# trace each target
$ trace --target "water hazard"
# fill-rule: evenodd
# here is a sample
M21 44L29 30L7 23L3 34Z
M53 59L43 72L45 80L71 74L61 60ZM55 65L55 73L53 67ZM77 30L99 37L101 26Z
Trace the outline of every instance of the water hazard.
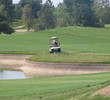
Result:
M48 63L36 62L38 63L31 62L24 60L27 58L32 57L32 55L0 55L0 79L20 79L33 78L42 77L57 76L66 75L83 74L92 73L105 72L109 72L110 70L110 64L88 63ZM6 70L6 69L10 69L11 70ZM16 68L17 71L15 71ZM14 70L12 70L13 68Z
M29 77L26 77L26 76L23 71L19 71L7 70L0 70L0 79L25 79Z

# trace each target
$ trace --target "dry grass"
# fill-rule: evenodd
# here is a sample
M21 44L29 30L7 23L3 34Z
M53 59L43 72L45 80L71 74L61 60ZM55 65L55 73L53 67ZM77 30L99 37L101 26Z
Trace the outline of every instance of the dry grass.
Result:
M110 97L110 86L106 86L108 87L105 87L96 91L96 92L92 94L92 97L98 95L107 96L105 97Z

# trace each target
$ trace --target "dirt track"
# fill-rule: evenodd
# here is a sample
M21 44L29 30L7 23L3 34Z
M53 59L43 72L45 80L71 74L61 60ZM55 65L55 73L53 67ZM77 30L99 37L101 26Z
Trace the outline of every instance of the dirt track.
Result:
M18 69L23 70L25 74L29 77L39 77L50 76L65 75L82 74L90 73L105 72L109 72L110 70L110 64L102 64L86 63L47 63L33 62L27 61L24 59L31 57L31 55L5 55L1 54L0 57L0 69Z

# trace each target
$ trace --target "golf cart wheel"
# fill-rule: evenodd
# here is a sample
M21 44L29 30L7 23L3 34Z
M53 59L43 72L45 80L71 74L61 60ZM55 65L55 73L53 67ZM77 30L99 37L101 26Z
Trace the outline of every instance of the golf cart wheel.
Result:
M54 53L54 51L55 50L51 49L50 53Z
M58 49L58 52L61 52L61 49Z

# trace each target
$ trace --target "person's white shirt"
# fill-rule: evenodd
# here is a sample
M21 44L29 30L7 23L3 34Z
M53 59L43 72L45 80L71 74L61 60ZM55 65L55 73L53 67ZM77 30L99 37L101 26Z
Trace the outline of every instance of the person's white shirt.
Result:
M53 44L54 46L58 46L58 43L56 39L54 41L53 39Z

